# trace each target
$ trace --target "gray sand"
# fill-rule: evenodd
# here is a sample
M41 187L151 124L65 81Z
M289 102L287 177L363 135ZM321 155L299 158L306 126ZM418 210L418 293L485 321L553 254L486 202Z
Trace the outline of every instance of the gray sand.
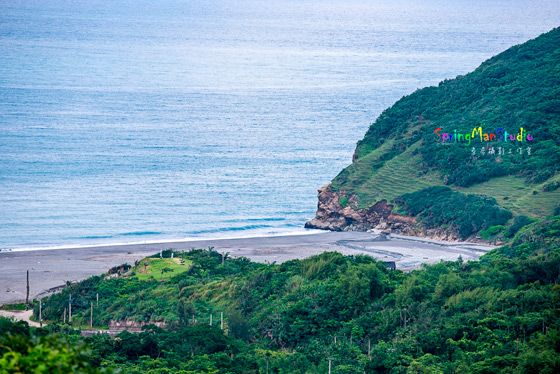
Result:
M434 263L443 260L456 260L460 255L465 261L474 260L494 247L469 243L443 242L421 238L392 235L387 238L370 233L360 232L324 232L316 234L230 239L218 239L148 244L115 245L58 249L0 252L0 304L25 301L26 291L26 270L30 270L30 299L43 296L65 285L67 281L75 282L93 275L99 275L107 271L111 267L125 263L130 263L168 248L182 250L213 247L220 252L229 252L231 257L247 257L256 262L280 263L292 259L300 259L327 251L337 251L346 255L367 254L384 261L395 261L398 268L405 271L417 268L423 263Z

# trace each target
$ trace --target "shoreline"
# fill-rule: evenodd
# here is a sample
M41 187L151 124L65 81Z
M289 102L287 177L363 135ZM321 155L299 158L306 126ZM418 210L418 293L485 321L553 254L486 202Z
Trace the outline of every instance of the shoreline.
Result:
M158 244L192 242L223 240L246 239L250 239L268 237L294 236L320 234L325 232L325 230L315 229L304 229L302 230L262 234L258 235L236 236L212 237L197 237L175 238L159 239L143 240L128 242L116 242L81 244L64 244L48 246L26 246L10 248L4 248L0 249L0 255L3 253L50 250L69 249L91 248L125 246L133 246L149 244Z
M344 232L321 231L314 233L232 238L201 239L147 243L97 245L49 249L37 249L6 251L0 252L0 304L25 301L26 283L26 269L30 274L30 299L46 296L50 293L64 287L67 281L74 282L105 273L112 267L144 258L165 249L184 250L213 247L218 252L229 252L231 257L246 257L256 262L267 263L279 263L295 259L301 259L328 251L336 251L346 255L366 254L383 261L394 261L398 270L409 271L419 268L422 263L433 263L441 261L455 260L461 255L464 261L477 260L479 256L494 248L493 246L464 242L446 242L423 238L392 235L386 237L372 233L352 231Z

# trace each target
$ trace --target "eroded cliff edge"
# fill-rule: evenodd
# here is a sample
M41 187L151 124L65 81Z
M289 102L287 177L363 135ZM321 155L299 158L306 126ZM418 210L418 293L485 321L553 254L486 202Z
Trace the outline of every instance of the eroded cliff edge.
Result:
M350 195L346 202L344 193L335 191L334 191L329 183L318 190L318 208L315 218L305 224L305 228L329 230L334 231L373 231L387 234L394 233L403 235L425 237L439 240L458 241L458 236L452 231L441 229L426 229L419 224L415 217L403 216L393 213L394 206L383 200L366 209L357 208L357 199L355 195ZM345 201L343 206L340 201Z
M305 228L312 228L336 231L366 231L375 227L390 216L393 206L389 205L385 199L366 209L355 209L351 206L356 206L355 196L350 196L347 201L344 207L340 202L341 195L331 189L330 184L321 187L318 191L318 207L316 217L305 224Z

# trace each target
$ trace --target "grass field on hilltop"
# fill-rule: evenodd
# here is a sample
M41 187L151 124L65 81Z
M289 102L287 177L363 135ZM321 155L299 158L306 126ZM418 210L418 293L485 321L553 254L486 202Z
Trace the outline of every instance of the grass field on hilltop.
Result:
M180 265L181 258L144 258L137 266L132 269L136 277L140 280L147 280L151 278L156 280L169 279L188 270L193 262L185 258L184 265Z

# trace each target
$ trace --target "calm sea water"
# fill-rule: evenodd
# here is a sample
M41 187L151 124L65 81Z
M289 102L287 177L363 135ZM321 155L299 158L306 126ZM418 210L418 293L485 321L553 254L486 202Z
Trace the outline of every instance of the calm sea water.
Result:
M356 143L380 112L404 94L472 70L484 60L514 44L521 43L555 27L560 17L558 1L412 1L217 1L213 0L113 1L8 1L0 0L0 248L11 248L207 237L284 233L302 230L303 223L315 215L317 188L329 182L349 162Z

